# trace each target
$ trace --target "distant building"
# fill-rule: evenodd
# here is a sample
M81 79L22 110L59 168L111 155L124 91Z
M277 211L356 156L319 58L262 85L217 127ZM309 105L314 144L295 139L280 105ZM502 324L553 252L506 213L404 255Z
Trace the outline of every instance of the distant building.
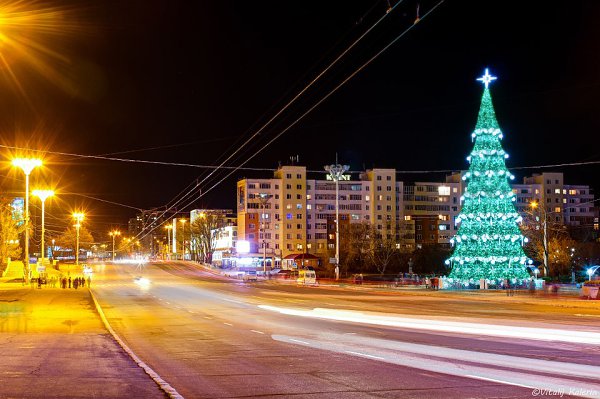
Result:
M282 166L274 172L273 178L247 178L237 182L238 241L245 242L245 261L260 265L265 257L267 266L285 267L284 259L291 259L300 254L315 254L325 263L335 252L335 182L329 179L308 179L305 166ZM358 179L352 179L351 174L344 175L339 183L339 211L341 232L345 224L358 223L369 223L385 238L394 240L401 251L411 251L424 245L450 245L450 240L457 232L456 218L460 212L464 185L461 171L447 176L444 182L424 182L406 183L396 180L396 169L372 169L359 174ZM563 173L545 173L524 178L524 184L513 184L517 210L523 214L530 211L530 203L534 200L544 204L548 216L553 222L573 227L588 227L598 229L598 211L593 205L594 197L589 186L563 184Z
M544 208L549 222L570 227L588 227L598 230L598 209L594 205L594 196L590 187L586 185L572 185L564 184L563 173L543 173L525 177L523 184L512 184L513 190L517 198L516 203L518 211L524 215L531 211L531 203L535 201Z

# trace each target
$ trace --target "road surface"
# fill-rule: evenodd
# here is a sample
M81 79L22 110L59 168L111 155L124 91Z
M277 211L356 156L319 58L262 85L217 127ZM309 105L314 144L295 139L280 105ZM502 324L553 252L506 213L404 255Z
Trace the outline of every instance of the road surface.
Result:
M572 309L546 305L535 306L513 303L472 301L461 297L409 296L360 288L342 289L335 287L302 287L271 282L244 282L215 275L183 263L164 263L143 266L128 264L95 265L92 288L112 327L133 351L185 398L223 398L251 397L278 398L529 398L533 396L600 397L600 309Z

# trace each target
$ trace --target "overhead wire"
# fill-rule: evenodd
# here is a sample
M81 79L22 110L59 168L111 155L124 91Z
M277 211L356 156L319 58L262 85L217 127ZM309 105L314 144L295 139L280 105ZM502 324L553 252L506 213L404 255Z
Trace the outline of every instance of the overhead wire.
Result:
M243 166L255 157L275 141L289 130L337 91L361 71L369 65L384 52L413 29L416 24L412 24L374 55L371 57L331 90L323 97L303 113L284 129L277 134L238 166ZM236 169L234 169L218 182L202 193L204 195L211 191L236 171ZM446 0L441 0L437 3L420 18L421 21L428 17L431 13L441 5Z
M224 167L226 163L230 161L237 154L249 143L260 134L275 120L284 112L299 98L309 89L336 64L382 21L386 18L389 13L388 11L356 39L330 63L300 91L293 97L277 112L270 118L255 132L213 170L199 182L198 181L192 190L195 190L197 187L205 182L218 171ZM236 166L226 176L210 187L209 191L202 191L198 197L204 196L206 192L210 191L233 173L240 168ZM168 207L159 218L171 209L189 197L191 191ZM400 0L391 8L393 10L405 0ZM257 153L256 153L249 159L252 159ZM313 106L311 110L315 108ZM244 164L248 162L246 160Z

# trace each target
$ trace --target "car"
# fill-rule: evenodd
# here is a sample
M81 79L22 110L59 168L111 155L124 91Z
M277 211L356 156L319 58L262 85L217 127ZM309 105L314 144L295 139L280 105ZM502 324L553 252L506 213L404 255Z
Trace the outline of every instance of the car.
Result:
M257 272L255 271L247 271L243 276L243 281L257 281Z

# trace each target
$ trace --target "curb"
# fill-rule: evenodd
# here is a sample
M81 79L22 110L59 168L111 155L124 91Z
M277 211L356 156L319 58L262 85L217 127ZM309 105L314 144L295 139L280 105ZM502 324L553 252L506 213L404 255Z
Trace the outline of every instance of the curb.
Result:
M159 388L167 394L170 399L184 399L184 397L177 392L173 387L161 378L159 374L155 372L152 368L142 361L125 343L115 332L110 325L91 288L88 288L89 291L98 313L106 329L107 329L114 339L138 366L142 368L147 375L157 384Z

